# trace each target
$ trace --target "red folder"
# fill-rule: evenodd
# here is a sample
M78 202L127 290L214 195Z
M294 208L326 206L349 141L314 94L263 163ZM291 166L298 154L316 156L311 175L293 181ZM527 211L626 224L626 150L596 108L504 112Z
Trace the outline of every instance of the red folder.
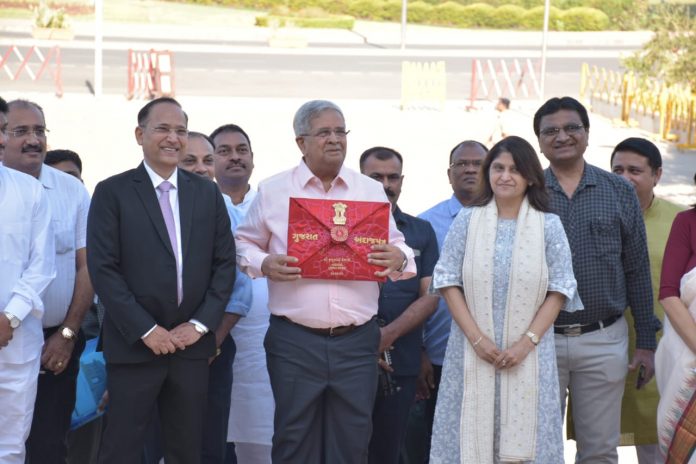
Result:
M389 237L389 226L390 204L379 202L290 198L289 205L288 245L287 254L299 259L297 266L302 269L302 278L346 280L386 281L374 275L375 271L383 271L384 267L372 265L367 262L367 254L371 252L373 244L387 244Z

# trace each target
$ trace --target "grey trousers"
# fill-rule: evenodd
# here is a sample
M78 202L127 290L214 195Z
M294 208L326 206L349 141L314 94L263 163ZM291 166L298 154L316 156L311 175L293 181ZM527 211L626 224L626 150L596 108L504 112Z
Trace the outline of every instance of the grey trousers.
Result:
M618 454L616 449L620 440L620 425L621 407L625 378L628 368L628 338L626 321L623 317L610 326L575 337L556 334L555 338L561 405L566 406L566 390L571 391L572 411L577 443L576 464L585 463L597 464L601 463L614 464L618 463Z
M276 405L275 409L272 460L273 464L367 464L367 454L372 428L372 413L377 385L377 353L380 336L379 326L374 320L344 335L333 337L318 335L288 321L272 316L264 342L271 385Z

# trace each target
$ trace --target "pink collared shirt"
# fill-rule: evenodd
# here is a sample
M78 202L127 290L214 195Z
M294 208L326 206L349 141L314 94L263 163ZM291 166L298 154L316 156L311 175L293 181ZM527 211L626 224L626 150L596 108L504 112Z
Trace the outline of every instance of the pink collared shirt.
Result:
M262 262L270 254L286 254L289 208L289 197L343 200L388 202L387 198L381 185L373 180L343 166L327 193L321 182L302 161L298 166L260 182L257 196L251 206L245 219L236 231L237 258L240 268L254 278L263 276L261 269ZM269 309L272 314L286 317L297 323L313 328L328 328L354 324L359 325L366 323L377 313L379 289L377 282L300 279L292 282L274 282L268 279L269 297ZM396 246L404 252L408 259L408 263L403 273L396 272L389 276L393 280L407 279L415 275L416 268L413 251L406 245L403 234L397 229L394 219L390 216L389 243Z

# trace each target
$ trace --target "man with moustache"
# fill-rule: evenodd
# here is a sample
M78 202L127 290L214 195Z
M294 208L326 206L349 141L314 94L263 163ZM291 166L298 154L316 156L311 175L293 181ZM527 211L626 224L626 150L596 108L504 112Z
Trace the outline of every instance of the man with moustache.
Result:
M664 310L658 301L661 269L665 247L675 215L686 208L656 196L654 190L662 175L662 157L657 146L647 139L635 137L631 137L620 142L614 149L610 158L612 172L625 178L635 189L643 215L646 231L650 263L653 297L653 310L660 320L664 320ZM657 410L659 398L656 382L643 382L639 377L639 372L633 371L626 376L621 411L621 445L635 445L639 464L654 464L660 462L657 431ZM636 335L633 329L633 319L630 313L624 313L629 327L629 352L634 351L636 344Z
M377 384L377 353L381 334L375 318L378 307L379 285L374 281L303 279L295 257L287 255L288 244L289 198L302 198L386 202L387 198L379 184L343 166L346 154L348 132L341 109L329 101L315 100L303 104L296 113L293 123L297 146L304 156L297 167L273 176L260 184L258 194L237 233L240 267L253 277L268 276L271 319L265 342L268 369L276 405L272 457L274 463L366 463L371 429L371 417ZM412 252L390 216L388 243L372 246L366 262L385 269L374 274L396 280L413 277L416 271Z
M55 264L54 238L51 228L50 207L43 186L32 177L5 167L0 162L0 275L0 372L0 461L4 464L23 464L25 460L25 443L30 431L37 388L43 338L41 321L44 308L41 298L55 275ZM9 134L6 102L0 97L0 159L4 154Z
M247 317L239 321L232 330L237 350L233 367L233 379L227 436L228 445L225 463L264 464L271 462L271 441L273 433L273 421L274 405L263 345L263 339L269 326L268 295L266 278L257 278L252 281L253 293L252 308ZM248 134L238 125L226 124L215 129L211 135L214 144L215 174L217 182L230 201L228 208L232 211L231 216L242 223L257 192L249 183L253 168L253 151Z
M397 151L384 147L374 147L364 151L360 158L360 169L363 174L381 183L390 202L393 216L397 227L404 235L407 245L414 251L417 273L415 278L395 282L387 281L380 290L378 315L382 324L379 353L389 352L391 367L380 359L380 368L391 374L382 376L384 383L390 378L394 385L379 385L372 417L373 431L370 442L368 462L374 464L398 464L405 433L410 407L415 398L417 377L419 372L422 341L422 324L436 309L439 297L428 294L433 269L439 257L437 242L432 226L426 221L403 213L397 205L403 182L402 168L404 159Z
M138 168L119 174L99 183L94 192L88 227L88 257L92 279L106 310L103 328L103 342L110 402L99 460L100 464L139 464L146 429L157 403L162 430L165 463L198 464L201 460L202 432L208 385L209 360L216 352L213 330L218 327L229 299L235 276L234 242L224 202L217 186L208 180L177 168L180 152L185 151L188 135L186 115L176 100L164 97L147 103L138 114L135 138L143 150L144 160Z
M644 223L636 192L626 180L586 163L583 157L588 145L590 123L586 108L574 98L566 97L549 99L534 113L533 126L541 151L551 164L544 172L551 202L551 210L561 218L572 251L573 269L584 310L571 313L561 311L554 324L561 404L566 404L566 390L569 394L577 444L576 463L618 462L617 447L620 441L621 404L627 370L644 369L644 382L650 381L654 373L654 353L659 322L654 316L649 260ZM627 306L631 307L636 335L636 347L629 365L627 324L623 314Z
M429 460L430 441L438 390L444 357L451 324L451 315L444 299L440 298L435 313L426 321L423 339L423 351L421 357L421 371L419 376L417 394L418 399L425 401L425 405L418 404L411 414L413 425L409 427L408 436L414 435L413 440L406 438L409 444L407 453L413 457L415 463ZM487 147L478 141L466 140L456 145L450 152L447 174L453 193L450 198L439 203L417 216L431 224L435 232L439 250L442 246L450 226L462 207L467 206L475 197L481 164L488 151ZM419 417L419 409L424 407L425 425ZM425 436L419 431L425 426Z
M221 464L225 461L227 438L228 420L230 412L231 393L233 380L232 368L235 357L235 343L230 332L240 319L247 315L251 306L252 296L251 278L239 271L236 275L231 298L226 308L221 323L215 331L216 349L216 356L211 358L208 387L208 400L204 419L202 463ZM179 168L198 174L214 182L215 169L212 140L206 135L198 132L189 131L187 148L179 160ZM232 226L233 233L237 226L236 215L228 198L225 194L225 201Z
M86 226L90 199L84 185L72 176L43 164L46 154L48 132L42 108L35 103L24 100L14 100L8 104L8 141L4 158L4 165L35 177L44 186L50 206L52 227L55 237L56 278L44 294L44 311L42 322L45 341L41 357L42 369L39 376L37 395L31 432L27 441L27 464L65 463L67 452L66 440L75 403L76 381L79 368L79 357L84 347L84 335L80 329L83 318L91 306L94 294L87 270L86 251Z

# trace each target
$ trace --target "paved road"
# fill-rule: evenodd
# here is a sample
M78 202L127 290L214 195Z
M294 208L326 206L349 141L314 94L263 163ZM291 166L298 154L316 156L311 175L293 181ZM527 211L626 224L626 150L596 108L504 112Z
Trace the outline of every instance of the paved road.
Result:
M254 40L217 41L196 39L185 43L178 39L160 39L145 44L141 38L109 37L104 44L104 92L108 94L125 94L127 81L127 52L128 48L145 49L150 47L174 50L176 95L202 96L315 98L330 95L334 98L381 99L399 99L402 61L445 61L447 72L447 95L449 99L467 99L470 95L472 58L511 61L515 58L538 60L539 49L528 44L510 45L420 45L417 49L401 51L388 44L355 43L350 45L328 42L310 42L308 47L295 49L270 48L265 42ZM549 47L547 66L547 94L577 94L580 81L580 66L584 62L614 70L620 69L620 57L634 50L631 46L585 46L567 45ZM62 78L65 93L89 93L88 82L92 81L94 56L90 37L78 35L75 41L62 44ZM2 87L12 91L49 91L53 88L50 79L46 77L37 82L30 82L25 78L9 83L3 74ZM5 31L0 42L0 48L14 43L26 46L33 43L25 33ZM12 70L19 64L9 59Z

